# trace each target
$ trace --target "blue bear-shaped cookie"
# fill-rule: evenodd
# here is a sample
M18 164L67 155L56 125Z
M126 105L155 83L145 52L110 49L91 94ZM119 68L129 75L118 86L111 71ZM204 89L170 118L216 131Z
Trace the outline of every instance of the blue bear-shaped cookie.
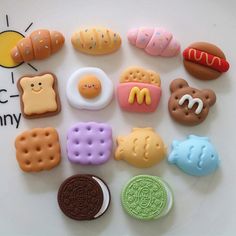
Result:
M193 135L189 135L186 140L182 141L173 141L172 146L172 150L168 158L169 163L177 165L181 170L190 175L197 176L204 176L210 174L216 170L219 166L220 162L218 154L213 145L212 145L207 137L202 137Z

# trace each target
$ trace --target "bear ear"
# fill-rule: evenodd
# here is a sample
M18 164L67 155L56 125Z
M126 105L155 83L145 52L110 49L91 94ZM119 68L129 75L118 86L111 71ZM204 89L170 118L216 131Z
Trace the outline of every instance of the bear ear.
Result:
M178 78L180 79L176 79L172 81L170 85L170 89L171 93L175 92L177 90L185 87L189 87L188 83L184 79Z
M202 90L203 93L205 98L206 98L206 100L209 106L211 106L215 104L216 100L216 96L213 90L207 89Z

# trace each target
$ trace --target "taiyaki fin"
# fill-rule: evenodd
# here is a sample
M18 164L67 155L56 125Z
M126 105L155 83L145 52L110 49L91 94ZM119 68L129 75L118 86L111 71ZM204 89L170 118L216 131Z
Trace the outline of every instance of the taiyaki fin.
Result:
M169 156L168 158L168 162L172 164L176 164L177 160L177 153L174 151L172 151Z
M177 147L179 147L177 146L181 143L178 141L174 140L172 143L172 149L173 149Z
M124 143L125 138L122 136L118 136L117 139L117 145L122 145L120 144Z
M116 142L117 140L117 144L118 146L115 153L115 159L117 160L121 160L122 158L122 154L124 151L124 150L122 146L123 142L124 144L125 138L122 136L118 136Z
M116 149L115 155L115 159L118 160L122 160L123 159L122 156L123 151L124 152L123 148L119 147Z

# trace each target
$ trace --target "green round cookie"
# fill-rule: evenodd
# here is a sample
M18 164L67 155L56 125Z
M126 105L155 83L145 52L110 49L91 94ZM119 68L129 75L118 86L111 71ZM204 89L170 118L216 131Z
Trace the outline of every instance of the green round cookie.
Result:
M168 199L168 193L165 185L160 178L154 176L144 175L140 175L132 178L124 188L121 196L122 204L127 213L134 217L139 219L148 220L157 218L161 216L167 205Z

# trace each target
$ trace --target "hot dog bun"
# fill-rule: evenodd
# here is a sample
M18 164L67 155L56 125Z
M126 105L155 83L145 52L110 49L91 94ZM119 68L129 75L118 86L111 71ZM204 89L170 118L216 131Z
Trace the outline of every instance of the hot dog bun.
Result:
M183 62L186 70L193 76L199 79L204 80L210 80L218 78L223 72L226 72L229 68L229 63L228 63L224 54L221 49L214 45L206 42L198 42L191 44L189 47L184 50L183 55L184 58Z

